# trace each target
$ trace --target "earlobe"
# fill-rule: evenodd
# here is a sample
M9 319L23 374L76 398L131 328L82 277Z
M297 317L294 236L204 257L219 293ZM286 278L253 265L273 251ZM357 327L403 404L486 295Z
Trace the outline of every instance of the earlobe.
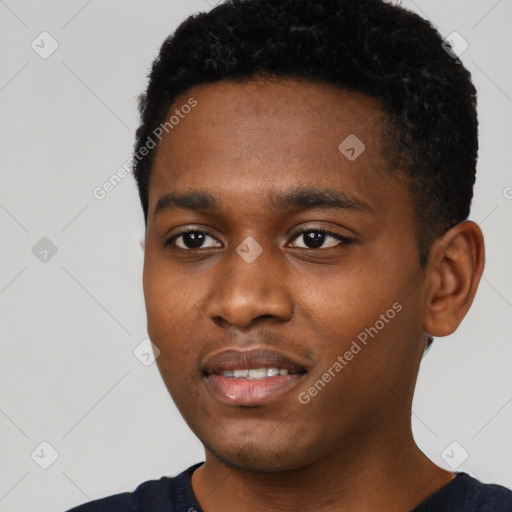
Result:
M449 335L455 331L471 306L478 287L484 266L484 244L483 235L478 225L471 221L465 221L456 225L434 242L431 248L427 269L428 289L424 330L431 335L438 337Z

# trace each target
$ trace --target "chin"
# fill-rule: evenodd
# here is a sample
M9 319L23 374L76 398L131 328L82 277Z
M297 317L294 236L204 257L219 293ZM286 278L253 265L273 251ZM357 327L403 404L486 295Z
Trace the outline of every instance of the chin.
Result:
M303 465L292 460L278 460L274 457L269 457L267 453L260 457L257 453L247 451L245 448L233 453L220 453L210 450L217 459L224 464L236 470L255 473L267 473L288 471L298 469Z
M315 451L309 448L290 443L290 439L296 439L295 435L284 439L277 439L269 443L269 436L259 441L255 439L236 440L232 437L231 441L227 443L220 440L214 441L210 439L200 439L207 450L216 458L224 464L238 470L250 472L260 472L264 473L290 471L295 470L313 463L313 460L307 460L307 454Z

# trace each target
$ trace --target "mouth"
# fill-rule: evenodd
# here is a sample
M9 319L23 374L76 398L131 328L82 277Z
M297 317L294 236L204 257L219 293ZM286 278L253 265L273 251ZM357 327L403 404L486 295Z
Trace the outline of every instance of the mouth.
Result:
M306 366L284 354L271 349L255 348L248 350L239 350L233 349L225 350L208 358L201 367L205 384L208 390L213 397L224 404L240 406L258 406L274 401L298 385L303 379L307 371Z

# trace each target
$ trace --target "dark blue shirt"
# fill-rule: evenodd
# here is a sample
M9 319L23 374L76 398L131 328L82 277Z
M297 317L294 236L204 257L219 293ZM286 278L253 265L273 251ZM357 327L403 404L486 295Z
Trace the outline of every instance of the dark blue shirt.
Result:
M192 473L204 463L198 463L184 471L176 477L163 477L158 480L152 480L142 483L132 492L126 492L110 496L81 505L66 512L202 512L192 489L191 480ZM512 492L504 487L493 484L484 484L465 473L458 473L456 477L428 498L410 512L512 512Z

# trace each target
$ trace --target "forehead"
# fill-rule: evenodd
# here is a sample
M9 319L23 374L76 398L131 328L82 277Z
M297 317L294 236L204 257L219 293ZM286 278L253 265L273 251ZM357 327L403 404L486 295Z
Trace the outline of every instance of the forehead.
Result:
M213 193L234 192L251 194L248 200L256 199L267 189L275 190L292 186L320 186L324 188L336 184L364 200L362 196L370 197L381 186L397 185L391 182L382 136L387 119L376 100L362 94L342 90L329 85L290 79L254 80L242 83L226 81L194 87L177 99L170 110L169 117L192 99L198 103L186 114L181 114L179 121L163 137L158 147L150 183L150 214L158 199L155 195L166 190L206 189Z

